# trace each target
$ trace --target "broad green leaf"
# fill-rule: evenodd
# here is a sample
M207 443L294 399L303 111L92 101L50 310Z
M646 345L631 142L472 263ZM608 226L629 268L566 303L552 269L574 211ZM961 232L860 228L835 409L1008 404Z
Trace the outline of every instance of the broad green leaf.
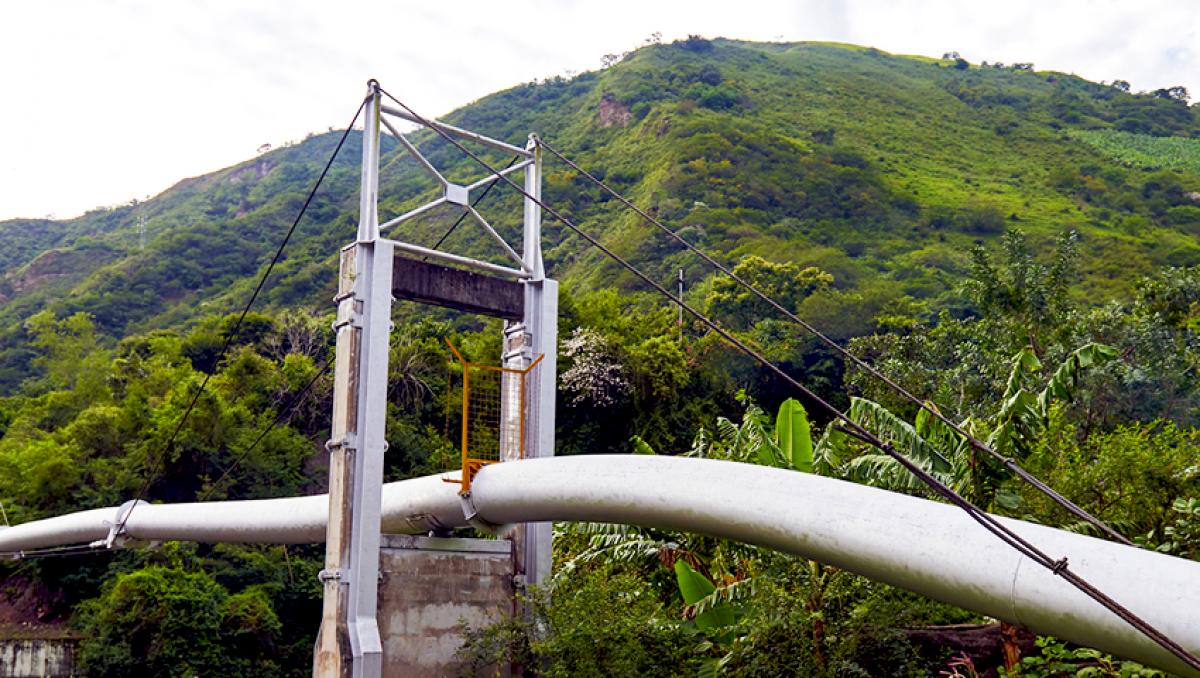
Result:
M1103 344L1089 343L1074 351L1055 371L1048 384L1038 397L1042 417L1047 416L1051 399L1070 401L1074 396L1084 369L1101 365L1116 358L1119 354L1117 349Z
M845 477L853 481L894 491L907 492L920 492L928 489L924 483L893 458L884 454L863 454L852 459L844 467ZM926 472L940 476L930 468L927 460L917 460L912 460Z
M724 660L730 656L726 655L725 657L708 659L701 664L697 672L697 678L717 678L721 675L726 662Z
M781 404L777 416L775 434L777 443L786 461L796 470L809 473L813 472L813 447L810 426L804 409L796 399L789 398Z
M932 414L927 410L923 408L918 410L914 423L916 432L923 437L928 437L930 430L930 421L937 421ZM933 407L927 400L926 405Z
M835 475L837 469L842 465L842 460L849 454L849 447L847 443L847 436L838 431L831 425L825 428L814 449L814 470L823 475Z
M657 455L656 451L643 439L640 436L634 435L631 439L634 454L651 455Z
M849 415L852 420L892 444L898 452L918 463L925 462L936 472L943 473L951 471L951 464L942 454L918 434L912 426L875 402L861 398L853 397Z
M689 565L685 560L680 559L676 561L674 566L681 595L686 605L693 605L713 593L716 589L715 585Z
M941 412L933 402L926 400L922 408L918 410L914 423L917 434L924 439L936 449L944 451L957 448L963 439L959 434L934 414Z
M1025 347L1013 359L1012 367L1003 398L1007 400L1019 392L1026 379L1031 378L1041 370L1041 363L1031 348Z
M694 569L685 561L681 559L675 562L675 571L680 592L687 606L694 605L712 594L717 589L708 579ZM697 627L703 630L715 630L734 624L734 613L728 604L715 605L710 609L696 616L694 620Z
M996 491L995 498L996 505L1011 511L1019 509L1023 505L1023 501L1020 495L1006 488L1001 488Z

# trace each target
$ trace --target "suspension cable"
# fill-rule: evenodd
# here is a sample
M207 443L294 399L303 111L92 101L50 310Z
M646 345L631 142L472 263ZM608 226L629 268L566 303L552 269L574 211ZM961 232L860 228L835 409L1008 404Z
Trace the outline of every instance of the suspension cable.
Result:
M328 357L314 375L290 401L287 406L279 411L268 426L262 430L248 448L236 458L197 500L199 502L205 501L219 488L221 484L258 446L266 437L270 433L281 424L289 423L315 384L328 373L334 363Z
M1068 511L1118 542L1133 546L1130 540L1059 493L1019 465L1012 458L1001 454L954 422L926 401L918 397L803 319L782 305L689 241L634 204L621 194L565 156L543 140L539 139L540 145L567 165L583 175L640 216L712 266L814 336L853 364L884 383L907 400L936 418L966 440L972 447L989 455L1001 463L1010 471Z
M500 176L508 185L660 294L679 306L726 341L773 372L851 431L855 437L888 455L942 497L963 510L986 529L1022 555L1059 576L1195 670L1200 670L1200 659L1151 625L1070 570L1067 558L1054 559L1034 546L990 514L983 511L899 452L889 443L877 437L831 404L822 399L786 372L665 288L648 275L601 243L545 202L526 191L506 176ZM406 111L420 124L433 130L475 162L493 174L499 173L482 158L381 87L382 93Z
M263 429L252 443L196 501L204 502L220 485L248 456L262 441L267 435L279 425L290 421L296 411L317 381L327 374L332 365L332 360L326 360L323 365L316 373L292 399L288 406L275 416L271 424ZM108 552L107 548L90 544L75 544L63 546L0 553L0 557L9 556L19 560L69 556Z
M242 324L284 251L353 128L366 104L365 98L358 108L351 122L346 128L320 174L314 183L296 217L279 245L235 323L227 335L214 364L213 372L207 373L197 389L188 406L156 459L151 459L151 469L136 496L133 504L115 530L119 533L123 531L130 517L163 469L167 451L171 449L206 388L218 365L231 347L239 332Z
M95 546L91 544L75 544L71 545L0 553L0 558L10 558L14 560L30 560L57 557L62 557L110 552L102 546Z

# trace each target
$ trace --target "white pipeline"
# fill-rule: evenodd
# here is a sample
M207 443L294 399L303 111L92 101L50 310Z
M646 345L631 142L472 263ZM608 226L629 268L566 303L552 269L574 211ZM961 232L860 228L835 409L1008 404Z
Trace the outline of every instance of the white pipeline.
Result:
M473 481L471 503L479 519L494 524L541 521L601 521L668 528L728 538L809 558L1009 622L1184 675L1194 675L1181 662L1062 580L1012 550L955 507L819 476L733 462L638 455L535 459L488 466ZM1194 653L1200 652L1200 597L1194 593L1200 574L1199 563L1016 520L1000 519L1027 540L1053 557L1068 556L1072 570ZM253 501L138 506L125 527L134 539L270 543L316 542L323 540L328 498L323 496ZM382 513L385 531L413 533L466 524L456 485L434 476L385 485ZM96 510L0 529L0 553L105 539L116 508Z

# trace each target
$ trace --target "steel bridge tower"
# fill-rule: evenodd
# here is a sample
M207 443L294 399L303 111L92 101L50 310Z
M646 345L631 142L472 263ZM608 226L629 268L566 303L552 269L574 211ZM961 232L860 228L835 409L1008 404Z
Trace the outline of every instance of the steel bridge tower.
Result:
M501 411L502 439L522 434L525 457L553 457L556 376L557 282L546 277L541 250L541 209L535 201L524 197L521 252L507 243L471 202L471 194L504 175L522 172L525 191L540 200L542 159L535 135L523 148L443 123L426 120L384 104L378 83L370 80L365 105L358 232L356 240L341 250L338 282L333 412L329 444L330 490L325 569L319 574L325 588L322 622L314 654L314 677L371 677L383 674L383 645L377 613L379 607L381 499L386 441L387 378L393 297L504 318L503 367L522 370L540 356L539 366L524 381L524 412ZM511 166L464 186L451 182L394 126L393 118L433 128L438 133L518 156ZM437 208L465 214L513 265L506 266L383 237L386 230ZM442 188L440 198L379 224L380 135L384 128ZM550 571L551 524L545 522L519 525L510 534L514 582L540 583ZM518 455L511 441L500 448L502 459ZM467 518L474 514L469 491L461 496Z

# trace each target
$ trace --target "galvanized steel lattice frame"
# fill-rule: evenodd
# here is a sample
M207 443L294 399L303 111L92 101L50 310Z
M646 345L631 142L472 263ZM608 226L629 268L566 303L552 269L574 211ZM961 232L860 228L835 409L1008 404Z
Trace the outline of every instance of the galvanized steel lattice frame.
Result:
M517 450L500 450L503 459L554 456L554 386L556 378L557 282L546 278L541 249L541 209L535 201L524 197L522 249L520 255L470 202L471 192L506 175L523 170L525 191L540 199L542 160L536 136L531 134L524 148L434 120L428 124L456 137L519 156L511 166L464 186L450 182L386 116L423 124L405 112L383 105L378 82L368 83L364 122L359 226L356 241L342 249L337 299L335 387L330 442L330 499L325 568L320 575L325 589L322 623L314 654L314 676L376 677L382 673L382 646L377 619L382 479L386 444L385 431L394 254L401 252L518 281L524 285L523 322L505 322L503 361L505 370L527 371L539 353L540 368L520 382L525 392L512 401L525 403L521 408L505 407L500 421L519 427L522 443ZM444 205L457 208L468 214L514 266L506 266L382 237L381 232ZM381 128L385 128L442 188L441 197L380 224L378 210ZM518 569L529 582L540 582L550 573L550 523L526 525L513 536Z

